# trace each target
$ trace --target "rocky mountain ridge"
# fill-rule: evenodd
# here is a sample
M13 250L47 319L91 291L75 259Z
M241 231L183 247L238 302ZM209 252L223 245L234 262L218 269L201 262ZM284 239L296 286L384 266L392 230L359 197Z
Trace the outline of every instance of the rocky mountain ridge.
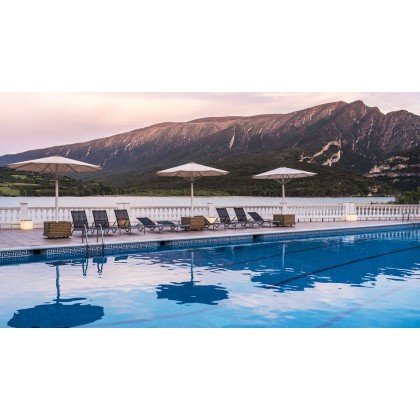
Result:
M286 114L270 114L247 117L240 116L212 117L198 119L187 122L165 122L108 137L81 143L35 150L0 157L0 165L52 155L60 155L101 165L105 169L99 176L105 176L125 171L136 171L139 175L192 161L229 170L230 162L252 157L274 157L280 167L284 161L311 165L326 166L373 177L384 162L420 146L420 117L403 110L384 114L376 107L368 107L361 100L352 103L338 102L325 104ZM272 169L262 166L266 158L261 158L261 171ZM400 168L396 167L393 173L397 178ZM413 157L412 165L417 163ZM109 176L110 183L113 177Z

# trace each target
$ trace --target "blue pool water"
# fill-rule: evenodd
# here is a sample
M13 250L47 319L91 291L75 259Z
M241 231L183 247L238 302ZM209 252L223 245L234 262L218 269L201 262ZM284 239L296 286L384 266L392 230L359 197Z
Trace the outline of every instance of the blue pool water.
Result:
M152 252L148 253L54 261L42 261L0 266L0 327L266 327L420 327L420 230L402 230L359 235L195 249Z

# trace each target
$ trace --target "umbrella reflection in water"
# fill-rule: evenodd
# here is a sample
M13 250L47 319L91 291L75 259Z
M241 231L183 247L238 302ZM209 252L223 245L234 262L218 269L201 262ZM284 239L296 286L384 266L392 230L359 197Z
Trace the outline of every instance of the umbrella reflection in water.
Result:
M8 323L8 326L18 328L66 328L89 324L101 319L104 315L103 307L91 305L82 305L79 301L85 300L85 298L77 298L63 299L60 297L59 270L59 265L66 265L66 262L56 262L51 264L56 267L56 299L52 300L55 302L36 306L32 308L17 310L12 318Z
M194 260L194 253L195 252L191 251L190 281L182 282L175 282L168 284L162 284L157 286L157 299L166 299L175 301L179 304L185 304L198 303L210 305L217 305L217 302L223 300L228 299L228 292L225 288L215 285L203 285L196 281L194 281L194 274L193 270Z

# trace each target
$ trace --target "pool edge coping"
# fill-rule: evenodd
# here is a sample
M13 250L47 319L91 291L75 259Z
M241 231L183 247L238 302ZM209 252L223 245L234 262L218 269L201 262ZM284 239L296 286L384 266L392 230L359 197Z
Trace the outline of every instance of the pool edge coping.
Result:
M22 258L27 258L38 255L42 255L47 257L80 256L84 254L92 254L88 256L111 255L116 251L120 253L125 252L157 250L161 248L174 249L181 249L186 247L195 248L210 246L216 246L237 245L246 243L261 242L273 240L289 240L294 236L299 239L312 238L328 234L332 235L369 233L371 231L377 231L413 228L412 224L398 222L385 224L319 228L315 229L295 228L288 230L278 230L267 232L229 232L229 235L224 232L210 237L204 234L199 236L166 238L161 240L157 238L131 242L123 241L103 245L99 243L89 244L62 244L49 247L41 246L4 248L0 249L0 265L15 259L17 263ZM367 232L359 232L363 229Z

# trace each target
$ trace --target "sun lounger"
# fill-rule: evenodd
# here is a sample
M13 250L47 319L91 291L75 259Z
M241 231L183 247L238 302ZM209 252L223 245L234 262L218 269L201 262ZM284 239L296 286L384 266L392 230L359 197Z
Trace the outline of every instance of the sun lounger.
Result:
M149 230L153 231L157 230L160 233L165 227L170 229L171 230L179 230L180 227L185 229L189 229L191 225L181 224L176 224L170 221L166 220L154 222L149 218L147 217L138 217L139 222L146 228L151 229Z
M134 228L144 232L145 234L145 227L139 224L135 226L131 225L131 224L127 210L126 209L114 210L115 215L116 219L115 223L120 230L120 234L122 229L131 234L131 230Z
M172 222L167 220L163 220L161 221L157 221L158 224L170 228L171 231L176 230L174 229L179 230L179 228L185 229L186 230L190 230L191 226L189 224L175 223Z
M99 232L99 228L94 226L89 226L85 210L71 210L71 214L73 222L72 223L72 233L75 231L82 231L82 242L83 240L84 235L91 234L96 234L97 240L98 242Z
M220 223L224 223L225 227L233 226L235 229L239 223L231 220L226 208L216 208L219 218Z
M243 226L248 227L246 226L253 227L254 223L256 222L251 219L248 219L245 212L243 208L234 208L234 210L236 217L236 221L237 221Z
M116 226L111 226L109 222L108 217L106 210L92 210L92 214L94 219L93 226L97 227L102 229L104 233L108 233L110 232L115 233L119 228Z
M158 230L156 231L161 232L165 226L157 224L158 223L153 222L150 218L146 217L138 217L137 220L142 224L144 228L148 228L152 231Z
M268 219L264 219L256 212L248 212L252 219L261 226L264 226L265 223L269 224L270 228L272 226L273 220Z
M225 223L221 222L216 222L218 221L212 222L210 222L207 218L203 217L204 221L204 225L206 229L209 229L211 227L214 229L223 226L224 229L225 227Z

